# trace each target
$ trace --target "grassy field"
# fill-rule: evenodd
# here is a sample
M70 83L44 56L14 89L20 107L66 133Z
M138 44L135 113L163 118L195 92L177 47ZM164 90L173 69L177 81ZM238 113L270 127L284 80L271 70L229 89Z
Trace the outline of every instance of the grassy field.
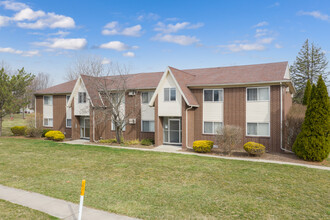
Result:
M38 220L48 220L53 219L51 220L59 219L54 217L53 217L41 212L22 206L18 205L2 200L0 200L0 219L13 220L18 220L16 219L23 220L29 219Z
M34 114L25 114L25 119L22 118L22 114L14 114L13 120L10 119L10 115L5 116L3 120L2 126L2 136L12 136L12 132L11 132L10 128L14 126L22 126L27 125L28 120L30 119L34 119Z
M130 150L91 146L68 145L49 141L12 138L0 138L0 184L27 190L78 203L81 180L86 179L85 205L107 211L144 219L283 219L330 219L330 190L330 171L311 169L294 166L226 160L185 155Z

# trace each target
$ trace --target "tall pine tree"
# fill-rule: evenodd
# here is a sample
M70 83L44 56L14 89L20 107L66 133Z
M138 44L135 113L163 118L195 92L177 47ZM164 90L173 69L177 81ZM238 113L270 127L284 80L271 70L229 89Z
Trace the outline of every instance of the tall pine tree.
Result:
M304 93L304 95L302 103L304 105L308 105L310 99L311 91L311 85L310 80L308 80L306 86Z
M327 158L330 152L330 106L327 89L321 75L319 79L316 87L313 83L311 95L305 116L301 131L298 136L293 146L293 150L297 156L305 160L316 161L322 161Z
M314 43L310 43L308 39L307 39L298 54L295 61L291 67L290 65L290 70L293 82L294 82L297 91L293 100L298 103L302 103L302 99L304 94L304 88L308 80L310 80L311 84L315 84L320 74L324 79L327 85L328 81L327 76L330 73L326 72L328 62L324 53L321 48L314 45Z

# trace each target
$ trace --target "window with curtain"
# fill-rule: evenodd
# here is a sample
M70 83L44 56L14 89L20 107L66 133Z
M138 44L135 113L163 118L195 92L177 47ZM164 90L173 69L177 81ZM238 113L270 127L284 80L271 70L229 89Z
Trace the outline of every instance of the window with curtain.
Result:
M247 135L250 136L270 136L269 123L247 123Z
M216 133L221 132L222 126L222 122L204 122L204 134L218 134Z
M260 88L247 88L247 101L269 101L269 88L267 87L264 87Z
M44 105L52 105L53 103L52 96L44 96Z
M148 104L150 101L154 93L155 92L143 92L141 93L142 99L142 103L144 104Z
M78 103L86 103L87 99L86 101L86 92L78 92Z
M205 89L204 92L204 101L209 102L216 102L223 101L223 90L221 89Z

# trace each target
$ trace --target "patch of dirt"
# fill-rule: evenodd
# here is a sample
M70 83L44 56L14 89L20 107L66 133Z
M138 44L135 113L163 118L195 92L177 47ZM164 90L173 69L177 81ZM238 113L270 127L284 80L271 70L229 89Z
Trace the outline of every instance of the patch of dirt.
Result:
M237 157L253 159L261 159L278 161L296 163L313 165L330 167L330 161L326 159L325 160L321 162L317 162L305 161L297 157L295 154L283 152L284 153L266 153L260 156L250 156L244 151L238 151L232 152L232 155L230 156L227 154L213 151L205 154L213 155L229 157ZM192 149L187 149L188 152L194 152L194 150Z

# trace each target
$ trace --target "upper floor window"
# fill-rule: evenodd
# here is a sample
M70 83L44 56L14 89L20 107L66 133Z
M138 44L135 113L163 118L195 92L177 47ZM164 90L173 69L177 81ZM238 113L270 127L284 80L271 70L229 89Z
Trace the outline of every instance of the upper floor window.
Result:
M66 102L67 104L70 98L70 95L67 95L66 98Z
M259 88L247 88L247 101L269 101L269 87L261 87Z
M204 101L215 102L223 101L223 90L221 89L205 89L204 92Z
M53 103L52 96L44 96L44 105L52 105Z
M154 93L155 92L143 92L141 93L142 99L142 103L144 104L148 104L150 101Z
M176 88L164 88L164 101L176 101Z
M86 92L78 92L78 103L86 103Z

